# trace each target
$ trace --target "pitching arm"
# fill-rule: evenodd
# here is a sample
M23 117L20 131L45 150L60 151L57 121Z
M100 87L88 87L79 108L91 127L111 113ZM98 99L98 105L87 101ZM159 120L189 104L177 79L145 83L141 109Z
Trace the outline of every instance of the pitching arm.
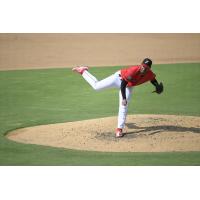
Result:
M158 82L155 78L154 80L151 80L151 82L155 87L158 86Z
M125 107L127 105L126 94L126 87L128 83L126 80L122 79L121 86L121 92L123 100L122 99L122 103Z

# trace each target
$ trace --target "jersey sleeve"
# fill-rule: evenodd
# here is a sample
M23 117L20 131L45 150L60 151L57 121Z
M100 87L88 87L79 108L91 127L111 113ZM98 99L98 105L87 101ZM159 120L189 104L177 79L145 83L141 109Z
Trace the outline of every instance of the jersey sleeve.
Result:
M157 75L152 72L150 79L150 81L155 79L156 76Z

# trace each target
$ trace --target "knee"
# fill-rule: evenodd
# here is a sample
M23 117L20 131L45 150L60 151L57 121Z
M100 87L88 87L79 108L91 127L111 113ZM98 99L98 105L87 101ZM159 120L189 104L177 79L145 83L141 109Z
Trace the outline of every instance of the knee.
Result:
M99 84L95 84L93 87L94 90L96 91L100 91L102 89L97 85Z
M94 86L93 88L95 91L99 91L99 88Z

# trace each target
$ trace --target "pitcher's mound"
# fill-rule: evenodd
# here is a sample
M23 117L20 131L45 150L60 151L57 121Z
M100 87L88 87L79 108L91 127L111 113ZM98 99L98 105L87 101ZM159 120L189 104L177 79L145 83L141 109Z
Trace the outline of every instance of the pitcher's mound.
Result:
M117 117L112 117L64 123L45 125L20 129L10 132L7 136L9 139L24 143L37 144L56 147L62 147L72 149L95 151L118 152L155 152L178 151L200 151L200 117L165 115L133 115L127 117L127 123L124 132L127 134L122 138L115 138L115 129L117 122Z

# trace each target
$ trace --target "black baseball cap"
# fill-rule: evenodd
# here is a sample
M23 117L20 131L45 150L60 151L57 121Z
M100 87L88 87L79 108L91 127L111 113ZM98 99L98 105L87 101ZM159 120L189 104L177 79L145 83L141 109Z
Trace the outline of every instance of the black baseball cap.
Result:
M152 61L152 60L148 58L145 58L142 63L143 64L144 64L150 67L151 69Z

